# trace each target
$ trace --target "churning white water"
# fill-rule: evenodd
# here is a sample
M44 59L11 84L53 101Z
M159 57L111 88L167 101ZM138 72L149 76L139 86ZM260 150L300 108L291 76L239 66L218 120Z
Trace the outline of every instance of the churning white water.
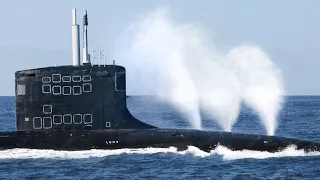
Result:
M151 148L129 149L103 150L99 150L95 149L82 151L66 151L46 150L24 149L14 149L4 150L0 151L0 159L37 159L41 158L50 159L59 159L63 160L68 159L83 159L98 158L102 158L110 156L116 156L124 154L162 154L166 154L171 153L179 155L191 155L204 158L214 156L221 156L221 158L225 160L248 159L246 158L260 159L280 157L312 156L320 156L320 152L309 152L307 153L302 150L298 150L294 147L289 147L281 151L273 153L267 152L247 150L233 151L223 146L219 146L215 149L210 152L206 152L202 151L196 147L190 146L187 150L183 151L177 151L177 149L173 147L167 148Z
M126 67L127 71L127 84L128 94L155 94L160 98L169 102L186 115L192 127L197 129L201 129L201 123L200 108L213 117L225 131L231 131L237 119L241 103L245 102L260 114L262 121L266 128L269 135L273 135L276 128L276 121L278 112L281 106L283 92L280 73L265 53L255 46L241 46L232 48L227 54L222 53L216 45L212 42L212 38L196 25L189 23L182 24L174 21L170 18L168 11L162 9L149 14L141 20L133 23L122 35L117 41L114 56L118 62Z

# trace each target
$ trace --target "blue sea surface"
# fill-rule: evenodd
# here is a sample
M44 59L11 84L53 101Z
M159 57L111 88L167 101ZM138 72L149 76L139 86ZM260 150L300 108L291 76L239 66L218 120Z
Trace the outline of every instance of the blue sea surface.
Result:
M127 179L311 179L309 180L320 179L320 152L314 152L308 153L290 148L281 152L274 153L251 151L232 151L224 147L219 147L210 153L203 152L193 146L187 150L179 153L173 148L162 149L150 148L144 149L94 150L69 152L65 151L18 149L4 150L0 151L0 179ZM320 96L290 96L285 98L285 102L279 115L276 135L316 141L320 142ZM134 116L143 121L159 127L172 128L188 128L189 124L184 115L168 104L157 100L151 96L131 96L126 99L130 111ZM232 131L238 132L267 134L257 114L246 106L242 106L240 115ZM15 131L15 97L0 97L0 131ZM211 117L202 115L203 127L209 130L222 130Z

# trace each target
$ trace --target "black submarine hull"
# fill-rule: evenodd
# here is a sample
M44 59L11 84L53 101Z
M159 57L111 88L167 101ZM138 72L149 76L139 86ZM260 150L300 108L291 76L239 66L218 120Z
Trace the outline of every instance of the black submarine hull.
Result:
M132 129L120 129L116 130L97 130L83 131L79 130L61 131L24 131L2 132L0 134L0 145L1 149L23 148L38 149L71 150L107 149L138 148L146 148L150 147L157 148L162 148L175 147L179 150L184 150L188 148L188 146L194 146L204 151L208 152L214 149L219 145L224 146L232 150L249 150L275 152L283 150L289 146L293 145L298 149L302 149L306 151L320 151L320 143L290 138L252 134L248 134L225 132L191 130L177 129L146 129L142 130Z
M76 12L74 8L73 13L72 33L73 41L73 65L52 66L22 70L15 72L16 121L16 131L8 132L0 132L0 149L17 148L70 150L105 149L138 148L156 147L161 148L176 147L179 151L194 146L205 151L215 149L217 145L222 145L233 150L243 150L243 149L274 152L281 150L291 145L295 145L299 149L303 149L307 151L320 151L320 143L281 137L213 131L203 131L188 129L161 129L136 119L127 108L127 98L126 71L125 67L116 65L114 59L112 65L92 64L89 57L87 46L87 29L88 23L87 10L83 18L83 44L83 64L80 63L79 31L76 22ZM99 59L105 56L100 50Z

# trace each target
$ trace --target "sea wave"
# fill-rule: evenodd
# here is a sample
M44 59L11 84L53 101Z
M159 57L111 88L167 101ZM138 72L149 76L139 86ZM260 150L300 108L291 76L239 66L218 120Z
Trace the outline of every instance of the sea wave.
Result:
M103 150L94 149L90 150L76 151L45 150L33 149L12 149L4 150L0 151L0 159L41 159L39 158L48 159L76 159L97 158L101 158L109 156L116 156L124 154L155 154L159 153L164 154L189 155L202 158L207 158L213 156L220 156L224 160L229 160L246 159L250 158L255 159L278 158L283 157L316 156L320 156L320 152L306 152L303 150L297 150L295 146L291 146L281 151L272 153L270 152L263 151L241 150L237 151L231 150L223 146L219 146L215 149L210 152L205 152L194 146L190 146L187 150L183 151L178 151L176 147L164 148L151 148L129 149Z

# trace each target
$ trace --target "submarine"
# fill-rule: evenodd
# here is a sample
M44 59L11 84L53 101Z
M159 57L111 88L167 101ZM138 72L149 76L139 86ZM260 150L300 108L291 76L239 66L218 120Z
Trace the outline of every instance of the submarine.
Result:
M0 149L22 148L64 150L70 151L77 150L102 149L141 148L163 148L174 147L178 150L184 150L193 145L204 151L209 152L219 145L224 146L232 150L250 150L274 152L279 151L293 145L298 149L306 151L320 151L320 143L299 139L264 135L214 131L204 131L193 129L181 129L159 128L136 119L128 110L126 104L126 69L122 66L116 65L114 60L111 64L103 64L94 65L88 52L88 16L86 10L83 19L83 35L82 64L80 60L80 39L79 26L76 21L76 9L72 9L72 65L53 66L23 70L15 72L16 131L0 132Z

